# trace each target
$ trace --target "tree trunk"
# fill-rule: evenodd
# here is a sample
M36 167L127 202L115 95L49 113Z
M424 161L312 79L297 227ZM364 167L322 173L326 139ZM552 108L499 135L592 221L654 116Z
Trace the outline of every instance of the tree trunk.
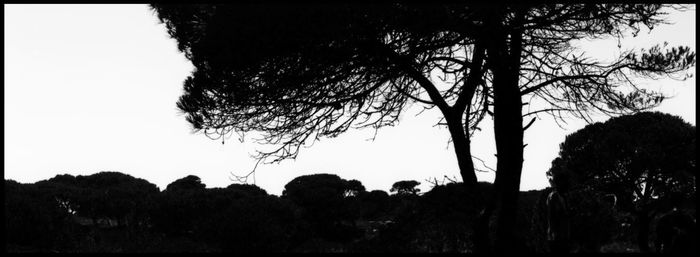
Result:
M522 113L522 103L519 86L520 59L522 34L515 29L510 35L503 33L495 33L489 48L489 55L493 69L494 107L494 127L497 155L497 169L494 187L497 199L500 199L496 234L495 251L500 252L513 252L518 250L516 246L517 240L515 235L519 190L523 160L523 136ZM502 26L493 31L507 31ZM500 26L500 20L493 25ZM516 10L516 20L519 15Z
M494 92L495 96L494 105L494 131L496 139L496 147L498 156L497 165L497 171L495 181L495 188L500 200L500 208L498 222L496 248L503 250L512 250L512 244L515 240L514 235L520 182L523 160L523 137L520 94L518 89L517 84L505 83L498 85L494 82Z
M470 140L467 133L464 130L461 118L461 113L449 112L445 116L451 136L461 175L463 182L468 188L473 188L477 185L477 180L471 155L470 144Z
M467 128L463 125L460 112L452 110L452 112L444 114L446 119L453 143L462 179L468 193L473 194L477 193L477 180L471 155L470 144ZM475 252L480 253L487 253L490 249L488 230L488 225L487 223L484 231L484 224L480 218L482 215L472 222L474 233L474 235L472 239L475 247Z

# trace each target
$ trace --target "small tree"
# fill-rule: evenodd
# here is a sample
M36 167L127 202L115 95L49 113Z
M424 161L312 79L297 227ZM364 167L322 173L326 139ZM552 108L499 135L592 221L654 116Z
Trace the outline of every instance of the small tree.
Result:
M406 195L410 194L412 195L416 195L420 192L420 188L415 188L422 183L419 182L414 180L409 180L407 181L401 181L395 182L390 190L390 192L395 192L400 195Z
M667 204L675 195L682 195L690 199L695 193L695 175L696 170L695 149L695 127L674 116L656 112L644 112L633 115L614 118L602 123L592 124L568 136L561 146L560 154L553 162L547 175L555 177L565 174L569 175L571 183L575 187L583 188L590 187L598 191L615 194L619 208L636 215L639 229L637 241L641 250L648 251L648 242L649 226L655 215L672 207Z

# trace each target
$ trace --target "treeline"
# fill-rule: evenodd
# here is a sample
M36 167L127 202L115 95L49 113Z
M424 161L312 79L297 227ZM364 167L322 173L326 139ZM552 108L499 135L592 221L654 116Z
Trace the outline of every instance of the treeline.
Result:
M390 194L382 190L367 191L358 180L346 180L331 174L318 174L297 177L286 185L282 196L271 195L255 185L233 184L225 188L206 188L197 176L188 176L173 182L162 191L148 181L117 172L102 172L87 176L61 175L31 184L23 184L5 179L6 249L11 252L42 251L71 252L355 252L471 252L474 240L472 227L468 222L473 221L491 190L491 183L479 183L479 190L468 190L461 183L435 184L431 190L423 194L418 193L417 182L405 181L395 183ZM576 210L572 217L572 242L578 251L625 251L632 241L634 223L624 221L630 216L617 212L610 203L585 192L571 194L572 208ZM522 192L520 199L521 212L518 216L519 246L523 252L546 252L544 204L548 189Z

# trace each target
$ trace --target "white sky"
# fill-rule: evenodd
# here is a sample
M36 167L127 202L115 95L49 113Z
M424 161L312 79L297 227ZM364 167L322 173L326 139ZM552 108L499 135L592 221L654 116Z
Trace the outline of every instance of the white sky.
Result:
M146 5L5 5L4 136L4 178L26 183L50 178L58 174L88 175L101 171L117 171L148 180L163 189L174 180L191 174L199 176L208 187L224 187L232 183L228 172L243 174L251 170L256 161L248 156L259 146L249 142L241 143L232 138L224 145L201 134L192 134L190 126L174 105L182 92L182 83L193 67L177 49L175 41L169 38L164 27ZM367 140L373 136L373 130L354 130L333 139L324 139L301 151L297 159L273 165L259 165L256 176L257 185L274 194L280 195L285 184L297 176L318 173L334 173L345 179L358 179L370 190L379 189L387 191L395 181L411 179L422 182L421 188L426 191L430 188L424 179L460 176L452 147L448 145L449 132L444 128L433 127L440 114L436 109L414 116L422 108L417 104L404 114L398 126L380 129L374 142ZM583 121L573 119L563 130L549 118L537 120L527 132L521 190L540 189L548 185L545 173L565 136L585 126ZM649 33L643 32L636 38L623 40L623 48L644 48L666 41L671 45L686 45L695 50L695 6L689 12L671 14L668 19L675 24L656 27ZM695 77L683 82L669 79L644 82L652 87L660 87L674 97L665 101L657 110L678 115L695 126ZM487 118L473 140L472 148L475 155L495 167L495 151L491 119ZM593 56L604 59L620 51L615 40L582 43L583 47ZM492 181L494 173L477 173L480 180Z

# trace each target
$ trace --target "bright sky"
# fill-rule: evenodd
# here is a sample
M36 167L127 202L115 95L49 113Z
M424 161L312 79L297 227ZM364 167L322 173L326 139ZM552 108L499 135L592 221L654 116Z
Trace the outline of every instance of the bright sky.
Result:
M4 162L4 178L30 184L60 174L87 175L102 171L117 171L148 180L163 189L174 180L191 174L199 176L208 187L224 187L232 183L229 172L241 175L251 170L256 162L248 156L259 146L247 141L242 143L232 138L223 145L200 134L192 134L190 126L174 105L182 92L182 83L193 67L177 49L175 41L169 38L164 27L146 5L5 5ZM398 180L416 180L422 182L421 189L426 192L430 186L424 179L460 176L452 147L448 145L449 132L444 128L433 127L440 115L436 109L415 116L422 108L417 104L406 112L398 126L380 129L374 141L367 141L374 135L374 130L354 130L333 139L324 139L301 151L297 159L271 165L259 165L255 178L256 184L270 193L280 195L286 183L298 176L317 173L334 173L343 178L360 180L368 190L380 189L386 191ZM521 190L541 189L548 185L545 173L565 136L585 126L583 121L572 119L564 130L544 116L527 131ZM695 50L695 6L690 11L669 15L672 24L657 27L649 33L643 32L636 38L622 41L622 48L645 48L666 41L671 45L686 45ZM657 110L678 115L695 126L695 77L684 81L668 79L643 82L652 87L660 87L674 97L665 101ZM487 118L481 126L483 130L473 138L472 148L475 155L494 167L496 162L491 119ZM616 39L599 42L585 42L581 45L594 57L604 59L620 51ZM478 173L479 180L493 181L494 173Z

